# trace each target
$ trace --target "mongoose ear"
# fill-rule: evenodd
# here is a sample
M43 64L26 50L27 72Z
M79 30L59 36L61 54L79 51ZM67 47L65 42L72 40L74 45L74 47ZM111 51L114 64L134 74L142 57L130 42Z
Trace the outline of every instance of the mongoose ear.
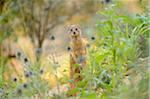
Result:
M68 33L72 32L70 31L72 27L73 29L74 25L68 25L67 28L67 33Z

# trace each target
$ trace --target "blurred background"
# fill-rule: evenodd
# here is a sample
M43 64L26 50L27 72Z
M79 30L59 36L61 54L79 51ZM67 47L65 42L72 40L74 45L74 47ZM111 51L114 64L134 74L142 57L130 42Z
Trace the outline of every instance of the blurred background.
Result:
M97 20L102 20L106 17L100 17L98 11L100 12L107 9L107 7L111 6L116 3L119 4L118 11L120 13L125 13L133 17L139 14L143 13L147 11L145 8L149 9L149 4L150 4L149 0L0 0L0 57L1 55L0 64L1 69L0 74L0 85L3 85L2 81L7 81L15 77L22 77L24 70L23 62L17 59L16 55L18 52L23 53L26 58L30 61L30 64L36 64L38 61L40 64L39 68L42 68L46 72L43 77L45 79L51 82L52 86L56 86L56 81L55 77L51 74L53 72L52 63L58 62L62 65L59 68L59 77L68 76L68 72L62 72L65 70L70 71L68 70L69 64L69 54L67 50L70 42L68 32L68 27L73 24L77 24L81 27L84 38L89 42L91 37L96 36L96 26Z

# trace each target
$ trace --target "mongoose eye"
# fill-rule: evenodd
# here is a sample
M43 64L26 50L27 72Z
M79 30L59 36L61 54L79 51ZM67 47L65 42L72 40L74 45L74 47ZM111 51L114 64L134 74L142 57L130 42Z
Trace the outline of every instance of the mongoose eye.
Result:
M76 28L75 30L77 31L79 29Z
M72 32L73 30L74 29L69 30Z

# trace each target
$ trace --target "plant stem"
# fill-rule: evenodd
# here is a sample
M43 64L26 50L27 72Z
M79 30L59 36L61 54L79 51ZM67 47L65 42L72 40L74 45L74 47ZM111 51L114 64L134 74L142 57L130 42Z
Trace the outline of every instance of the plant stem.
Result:
M56 75L55 75L57 82L57 89L59 95L60 92L59 83L57 73L57 69L56 71Z

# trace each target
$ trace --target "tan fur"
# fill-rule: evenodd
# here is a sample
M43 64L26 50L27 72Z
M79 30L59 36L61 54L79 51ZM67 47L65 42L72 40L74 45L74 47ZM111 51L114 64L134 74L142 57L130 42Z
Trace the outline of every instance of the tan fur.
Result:
M70 77L74 82L75 83L82 80L83 78L81 74L82 70L86 67L86 56L87 52L86 49L86 45L84 41L84 40L81 35L82 35L80 27L79 27L76 25L71 25L69 30L70 40L71 38L71 43L70 48L71 46L70 61ZM71 88L73 88L76 86L73 84L71 84ZM77 65L78 64L77 68L75 65Z

